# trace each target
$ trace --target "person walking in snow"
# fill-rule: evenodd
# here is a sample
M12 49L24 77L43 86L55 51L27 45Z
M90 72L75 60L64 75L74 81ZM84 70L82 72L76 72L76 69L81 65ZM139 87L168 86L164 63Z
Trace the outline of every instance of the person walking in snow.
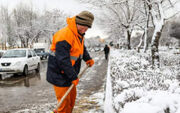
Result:
M104 50L105 58L107 61L108 59L108 57L110 49L106 43Z
M76 95L76 85L77 87L79 81L78 76L78 74L80 70L81 64L81 60L83 59L89 67L93 66L94 62L94 61L90 56L86 49L85 45L84 44L84 38L85 32L89 29L87 28L91 28L94 19L94 15L91 12L87 11L82 11L82 12L75 16L71 18L67 18L67 26L56 32L53 37L52 44L50 49L51 51L48 59L47 78L46 78L49 83L53 84L53 85L57 100L60 101L63 96L66 92L71 84L75 85L71 91L58 109L57 113L72 113L73 108L75 103Z

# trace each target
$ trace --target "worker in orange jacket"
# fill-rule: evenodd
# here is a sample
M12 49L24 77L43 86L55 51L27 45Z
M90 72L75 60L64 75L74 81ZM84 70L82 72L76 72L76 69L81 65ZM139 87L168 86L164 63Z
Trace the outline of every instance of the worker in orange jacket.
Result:
M54 34L51 47L51 51L48 60L47 77L47 81L52 84L53 84L56 96L58 101L60 101L60 100L68 89L71 84L77 85L79 81L78 76L78 74L80 70L81 64L81 60L83 59L90 68L94 64L94 60L90 57L89 53L88 53L84 44L84 38L85 32L89 29L87 28L91 28L94 19L94 15L91 12L87 11L82 11L82 12L75 16L71 18L67 18L67 26L58 31ZM72 113L73 108L75 103L76 93L76 87L73 87L73 88L61 105L58 110L58 113Z

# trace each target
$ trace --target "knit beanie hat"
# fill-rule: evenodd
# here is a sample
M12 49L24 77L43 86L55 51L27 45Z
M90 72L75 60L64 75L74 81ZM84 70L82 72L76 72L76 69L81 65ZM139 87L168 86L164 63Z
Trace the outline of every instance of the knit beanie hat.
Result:
M76 19L76 24L77 24L89 27L90 28L91 28L94 18L94 16L91 12L87 11L82 11L82 12L77 15L76 14L76 18L75 21Z

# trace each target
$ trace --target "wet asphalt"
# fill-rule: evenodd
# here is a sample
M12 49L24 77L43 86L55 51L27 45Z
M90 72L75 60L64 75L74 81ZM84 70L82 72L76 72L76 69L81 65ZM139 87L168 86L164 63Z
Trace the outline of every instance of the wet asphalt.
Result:
M41 72L37 73L34 71L29 72L28 76L26 77L21 75L17 75L4 80L0 80L0 113L12 113L16 112L20 110L30 109L34 106L40 106L44 105L48 103L52 104L54 108L56 103L56 99L52 85L47 82L46 80L47 60L43 60L40 67L40 71ZM99 113L103 112L102 108L100 108L98 103L93 101L87 100L87 97L90 97L91 95L100 91L100 89L102 93L104 88L105 82L107 65L107 61L105 61L103 52L96 52L92 53L91 54L95 61L95 65L91 68L88 69L86 73L81 79L78 88L77 86L78 95L77 93L76 105L74 110L73 113L81 113L85 110L87 111L91 109L96 109ZM44 108L39 109L38 107L34 108L35 113L41 113L40 109ZM82 63L82 70L85 66L85 63ZM88 106L85 104L89 104ZM19 113L23 113L25 112L21 112ZM27 112L25 113L29 113L31 112ZM53 108L48 108L51 109Z
M41 64L40 73L37 73L34 71L29 72L28 76L26 77L25 77L21 75L16 75L10 78L4 80L0 80L0 113L12 113L21 109L31 108L31 105L38 104L42 104L48 102L55 102L54 93L52 89L52 85L49 84L45 79L46 79L47 61L45 60L41 62Z

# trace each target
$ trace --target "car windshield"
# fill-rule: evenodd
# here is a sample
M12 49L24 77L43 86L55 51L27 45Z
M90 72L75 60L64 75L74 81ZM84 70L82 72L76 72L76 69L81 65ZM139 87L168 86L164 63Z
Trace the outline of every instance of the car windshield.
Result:
M15 58L22 57L26 57L26 50L10 50L6 51L3 55L2 58Z
M42 48L40 49L35 49L33 50L37 53L44 53L46 51Z

